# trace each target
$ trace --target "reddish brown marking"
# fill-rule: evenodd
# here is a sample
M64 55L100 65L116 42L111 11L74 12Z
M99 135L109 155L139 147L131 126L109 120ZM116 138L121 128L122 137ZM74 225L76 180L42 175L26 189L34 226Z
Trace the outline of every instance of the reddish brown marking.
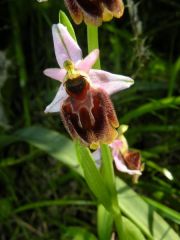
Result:
M110 143L113 141L117 134L115 127L119 125L117 119L113 106L109 97L102 89L96 89L90 88L89 93L93 101L93 105L92 109L87 109L87 106L84 107L82 103L77 99L75 99L71 96L63 103L61 115L65 125L70 135L74 138L79 138L82 142L86 142L89 145L94 142L106 143ZM79 110L75 110L78 112L73 112L72 108L78 109L77 106L78 105L80 106ZM89 96L85 95L86 99ZM84 102L87 104L87 101Z
M83 15L82 12L78 6L76 2L76 0L65 0L65 4L69 10L70 13L72 17L76 23L76 24L80 24L81 23L83 19Z
M119 4L119 0L102 0L102 1L111 12L112 10L112 12L118 8Z
M139 152L135 151L128 151L128 152L124 154L124 159L128 167L133 170L139 170L141 165L141 157Z
M88 15L95 17L102 17L102 10L101 1L97 0L75 0L77 1L79 6L86 12L88 13Z
M67 92L69 96L70 96L76 100L77 102L77 100L81 100L85 98L86 98L88 90L90 89L90 86L88 81L86 81L86 83L84 87L81 92L77 93L79 94L71 92L66 89Z
M93 106L92 113L94 117L95 121L95 123L93 129L94 132L97 138L101 138L100 137L105 128L106 122L105 112L103 111L103 107L101 105L101 92L100 94L97 90L93 92L93 102L94 108Z
M88 82L86 82L86 85L83 90L79 95L75 96L76 99L80 100L84 99L87 95L87 93L90 88L90 86Z
M72 137L73 138L80 138L84 140L86 142L88 142L87 131L79 126L79 122L78 115L72 112L71 103L69 103L70 99L68 98L63 105L62 108L61 116L63 120L65 126L69 133Z
M93 127L92 121L90 117L90 115L87 109L85 108L81 108L80 110L79 117L80 115L80 119L83 129L84 127L87 131L92 129Z

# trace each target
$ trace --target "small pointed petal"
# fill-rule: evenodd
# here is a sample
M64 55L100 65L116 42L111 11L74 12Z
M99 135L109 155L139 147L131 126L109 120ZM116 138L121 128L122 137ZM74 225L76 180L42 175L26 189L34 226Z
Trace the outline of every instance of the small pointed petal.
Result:
M89 73L90 78L94 86L99 87L105 90L108 94L112 94L122 90L130 87L134 82L134 80L129 77L121 75L113 74L102 70L98 70L92 69Z
M50 69L45 69L43 72L45 75L51 78L59 81L62 82L66 75L66 71L67 72L65 69L55 68L48 68Z
M55 97L51 103L46 107L45 112L45 113L54 112L60 112L61 107L64 101L68 96L62 83L61 86L60 86L58 91Z
M117 156L117 154L112 157L114 157L114 161L117 169L118 170L121 172L128 173L130 175L141 175L141 171L139 170L134 170L128 169L128 168L125 163L121 155L119 153Z
M94 50L89 54L81 61L79 61L76 65L76 67L77 69L85 72L88 73L89 71L95 63L97 60L99 56L99 49L96 49Z
M63 68L63 65L66 60L71 60L74 62L76 62L82 59L82 52L80 48L73 38L72 38L67 29L64 25L60 24L54 24L52 28L52 30L54 45L55 53L57 61L60 67Z

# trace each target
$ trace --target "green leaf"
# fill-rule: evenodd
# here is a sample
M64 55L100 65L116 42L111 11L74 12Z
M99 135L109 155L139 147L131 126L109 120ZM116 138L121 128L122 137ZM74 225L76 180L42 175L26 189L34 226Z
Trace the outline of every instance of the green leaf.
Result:
M176 85L175 84L178 77L178 75L180 71L180 57L179 57L173 66L172 71L171 77L168 82L169 82L168 91L168 95L169 97L173 95L173 91L174 91Z
M113 219L112 214L111 214L105 209L103 205L99 205L98 208L97 219L98 217L97 221L97 225L98 237L99 240L107 240L111 239L112 229L113 223Z
M142 232L151 239L156 240L161 240L159 239L168 240L179 240L178 236L175 232L161 216L157 214L151 206L152 205L148 204L134 191L123 181L121 179L117 178L117 187L119 203L121 207L122 212L137 225Z
M166 98L158 100L154 100L153 102L145 104L141 106L136 109L129 112L123 117L121 118L121 122L127 122L131 120L132 119L137 118L147 113L158 110L166 108L173 107L177 105L180 105L180 97L169 97L167 98Z
M164 221L160 215L159 215L153 210L151 205L147 203L134 191L123 181L117 178L117 187L119 204L120 204L122 212L138 226L145 235L154 240L161 240L159 239L168 240L179 240L179 237L166 221ZM73 142L57 132L51 130L36 126L27 128L21 130L16 133L16 135L20 141L25 141L38 148L45 151L56 159L67 165L73 169L77 172L82 175L82 171L80 171L79 165L76 156L76 154ZM100 181L103 182L102 186L105 186L102 177ZM83 158L84 164L86 164L86 159ZM89 172L89 179L92 172ZM104 193L107 195L107 188ZM103 191L100 186L99 185L100 191ZM97 168L94 166L95 168L97 172ZM86 153L83 154L86 156ZM84 151L87 152L87 150Z
M31 203L21 206L13 211L16 213L17 213L33 209L45 207L56 206L72 205L89 206L96 205L96 203L91 201L79 200L71 200L63 199L60 199L56 200L48 200L36 202Z
M97 168L90 152L89 149L83 146L79 143L76 143L77 154L78 156L79 161L84 173L84 176L89 187L94 194L97 198L99 202L103 204L107 209L110 209L111 207L111 197L107 187L102 176Z
M66 26L68 30L68 31L74 40L77 42L77 41L74 29L69 19L65 13L64 12L60 10L59 13L59 22Z
M180 224L180 214L174 210L162 204L147 197L143 197L144 200L149 204L156 210L161 213L164 217L168 218L173 221L179 224Z
M128 219L124 217L123 218L123 225L126 238L126 240L145 240L144 236L143 235L137 226Z
M16 132L16 137L18 137L19 141L25 141L34 146L46 152L52 156L56 159L60 160L63 163L74 169L79 172L80 171L79 164L77 160L75 149L75 147L72 141L59 133L39 126L34 126L28 128L22 129Z
M9 218L12 212L12 207L11 200L7 198L3 198L1 199L0 200L0 221L3 221Z
M104 183L105 181L107 188L108 186L109 191L113 197L114 194L116 196L115 179L113 168L113 162L111 153L108 145L104 144L101 145L101 149L102 167L101 171L103 178L104 176Z
M2 135L4 134L0 135L0 148L2 148L8 145L17 141L18 141L18 138L13 135L4 135L6 134Z
M131 130L129 132L130 134L131 135L138 133L147 132L153 133L151 132L173 132L175 131L180 132L180 126L178 125L164 125L152 124L148 124L147 126L147 122L144 126L142 123L140 127L136 126L136 128L129 129Z
M95 234L93 234L84 228L78 227L68 227L67 229L66 227L66 231L65 233L62 237L61 239L64 240L71 240L69 239L74 240L97 240L97 238L93 235Z
M113 168L113 164L112 155L110 151L109 146L106 144L102 144L101 147L102 165L102 176L104 177L104 181L109 191L112 204L112 211L113 217L118 235L119 239L124 239L124 237L125 237L123 228L121 212L118 202L115 183L115 178Z
M0 160L0 168L3 167L12 166L26 161L30 161L44 154L45 153L41 151L36 149L37 150L32 151L28 154L21 157L22 158L17 158L17 159L13 157L11 157L4 159Z

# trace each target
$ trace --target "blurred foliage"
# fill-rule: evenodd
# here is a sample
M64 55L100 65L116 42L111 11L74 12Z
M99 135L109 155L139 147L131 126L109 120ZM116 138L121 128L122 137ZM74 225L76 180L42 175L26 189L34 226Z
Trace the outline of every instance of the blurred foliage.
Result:
M74 226L80 226L78 231L81 237L90 232L96 234L96 207L88 202L91 198L91 194L81 177L68 167L56 160L43 149L30 145L21 138L16 142L17 131L25 129L29 126L37 125L46 128L55 130L68 137L58 114L44 115L45 106L51 101L58 87L57 82L49 79L41 73L45 68L57 66L54 54L51 32L51 24L58 22L58 14L60 9L67 12L62 1L58 0L50 0L40 3L34 0L2 0L0 4L0 144L0 239L34 239L72 239L67 235L77 230ZM129 142L130 147L140 149L145 163L145 170L137 185L132 185L130 179L120 174L141 196L167 220L174 229L178 232L179 190L179 175L180 167L178 163L180 154L180 113L179 109L180 101L179 96L180 54L180 34L179 30L180 16L180 4L178 0L137 1L127 0L124 18L103 25L99 31L102 68L113 72L132 76L135 80L135 85L130 89L114 95L112 99L120 121L130 125L126 136ZM27 211L18 212L19 208L30 203L59 199L65 200L65 204L59 206L50 203L46 208L37 207ZM86 30L84 25L75 26L76 35L79 43L83 50L84 55L88 52L85 36ZM77 204L77 200L84 200L85 204ZM41 137L37 131L34 137ZM54 149L54 154L62 154L55 151ZM48 142L45 146L48 150ZM66 231L71 225L70 231ZM62 145L62 149L66 146Z

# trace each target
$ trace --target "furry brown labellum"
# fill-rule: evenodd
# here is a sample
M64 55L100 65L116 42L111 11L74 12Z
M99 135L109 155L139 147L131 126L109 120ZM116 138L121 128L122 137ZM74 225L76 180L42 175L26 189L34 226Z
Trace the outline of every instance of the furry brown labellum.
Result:
M129 169L134 170L140 170L141 168L141 156L139 152L137 151L133 151L129 150L122 156L124 157L124 161L125 161Z
M112 103L108 95L105 91L100 88L96 88L92 87L88 78L89 77L79 74L78 76L76 73L75 77L67 78L64 84L68 97L64 102L61 109L61 116L65 126L71 137L75 139L79 139L82 143L91 148L96 149L101 143L105 143L109 144L117 137L117 133L116 129L119 125Z
M123 0L64 0L67 7L69 11L71 16L77 25L78 24L79 24L84 20L86 24L92 24L98 26L102 24L102 21L108 21L112 19L114 17L119 18L123 15L124 9L124 5L122 1Z

